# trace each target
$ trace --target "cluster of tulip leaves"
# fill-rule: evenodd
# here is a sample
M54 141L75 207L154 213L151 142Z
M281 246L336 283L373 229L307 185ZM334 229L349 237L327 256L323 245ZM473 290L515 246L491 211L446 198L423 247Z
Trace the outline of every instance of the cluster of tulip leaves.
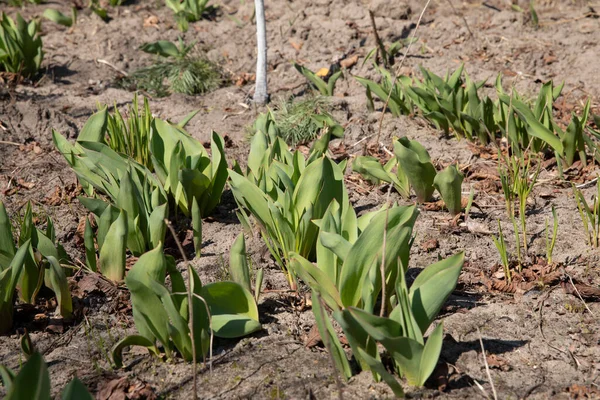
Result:
M462 205L461 187L463 180L463 176L455 165L450 165L441 172L437 172L426 149L416 141L403 137L394 141L394 156L385 165L381 165L377 158L370 156L360 156L355 159L352 165L353 170L360 173L376 184L382 181L392 184L397 191L405 198L409 198L411 188L415 192L418 203L428 202L436 189L439 193L452 216L461 213Z
M33 352L17 374L9 368L0 365L0 374L6 393L5 400L51 400L51 382L47 366L41 354L37 352ZM61 400L92 400L93 398L85 386L76 376L67 385L63 390L60 397Z
M69 319L73 313L72 302L67 280L67 274L70 270L61 265L68 262L68 257L61 245L57 243L54 225L51 219L47 218L45 231L40 230L34 225L31 204L27 204L25 212L19 224L19 235L15 243L12 232L11 223L3 203L0 201L0 334L6 333L12 328L14 299L15 288L19 290L20 298L24 303L35 304L36 298L43 285L49 288L55 293L58 305L58 310L63 318Z
M422 79L413 79L402 75L395 79L390 72L381 67L375 66L381 75L380 83L364 78L356 78L366 88L369 108L374 109L373 94L385 102L389 98L388 107L394 116L410 114L417 110L436 127L448 133L452 131L458 137L465 137L471 141L477 139L484 145L499 136L506 138L513 152L519 154L527 149L536 152L550 151L555 154L560 166L570 167L576 159L580 159L584 165L587 161L586 146L589 153L597 157L597 146L592 139L592 135L586 134L586 124L589 116L590 102L587 102L580 116L573 114L567 128L563 130L555 120L553 115L553 104L560 95L564 84L555 87L551 81L542 85L536 99L530 101L513 89L509 95L503 91L501 74L497 76L495 84L497 99L493 99L480 93L485 81L473 82L461 65L458 69L442 78L421 66Z
M12 73L17 73L29 78L33 76L37 73L41 66L44 55L42 48L42 41L39 31L39 22L33 20L27 23L20 14L17 14L16 21L11 18L2 11L0 22L0 71L4 71Z
M425 336L445 301L454 289L465 257L460 253L426 267L409 288L405 278L409 263L409 254L413 239L413 227L418 215L416 206L392 206L358 216L349 202L343 179L346 162L338 164L325 155L329 137L318 139L307 158L298 152L290 152L284 141L277 136L277 127L265 117L255 125L261 127L253 138L246 172L236 166L230 173L232 191L240 208L239 218L249 229L252 225L252 216L274 258L287 273L292 286L300 279L313 290L313 311L320 334L341 373L348 379L352 373L349 362L333 327L332 318L342 327L353 354L362 369L371 371L376 380L384 379L397 395L403 395L403 388L384 364L378 350L378 342L385 348L393 360L393 368L412 385L422 386L434 369L441 351L443 327L439 323L426 340ZM436 181L436 172L425 149L416 142L401 139L398 143L399 158L406 164L396 181L412 185L418 197L427 200L436 188L445 193L451 193L460 213L460 184L463 178L453 166L455 173L444 171ZM373 177L385 180L390 172L375 161L380 168L374 168Z
M208 5L209 0L165 0L165 5L174 12L179 30L185 32L188 30L189 26L188 22L194 22L200 20L205 12L212 7Z
M236 241L230 260L230 270L234 281L222 281L203 285L196 271L188 266L188 285L176 267L173 258L164 254L162 245L140 257L127 275L125 282L130 290L134 322L139 334L125 337L114 346L112 354L115 367L122 367L122 352L125 347L134 345L146 347L156 355L160 355L159 343L167 358L172 359L176 351L187 361L194 360L194 349L196 360L205 360L212 344L212 335L224 338L235 338L247 335L261 329L256 302L250 291L249 273L243 238ZM168 276L170 280L170 288L165 282Z
M333 201L319 224L321 228L318 239L316 265L296 253L292 254L290 268L313 290L313 310L321 336L332 354L341 373L348 379L351 375L350 365L325 310L332 309L331 315L341 326L355 358L363 370L370 370L377 381L383 379L399 397L403 394L402 387L382 363L377 344L381 344L393 360L393 369L411 385L422 386L436 365L442 346L442 324L437 325L425 340L424 336L446 300L455 288L465 257L460 253L425 267L409 288L405 276L409 266L409 254L413 239L413 227L418 215L417 206L394 206L366 214L345 225L355 227L351 232L340 230L341 215L339 206Z
M169 213L169 209L178 209L186 215L191 215L194 232L194 243L198 255L200 250L199 233L202 218L208 215L219 203L227 178L227 164L225 159L223 139L214 132L211 140L212 160L203 145L188 134L180 127L156 118L151 121L151 138L146 141L152 170L124 154L116 152L106 143L109 121L107 109L104 108L89 118L75 143L71 144L63 135L54 130L53 137L55 145L75 172L87 196L79 196L80 202L93 213L98 221L97 244L99 251L100 270L112 280L123 280L124 274L125 245L136 257L164 242L166 227L164 222ZM91 238L91 229L87 230L86 250L88 267L96 271L93 242ZM97 193L103 193L108 198L92 197ZM115 137L114 131L109 137Z
M284 140L277 135L276 125L264 114L256 125L257 131L252 140L245 173L237 166L229 170L230 184L233 194L241 210L237 216L248 229L252 226L247 213L254 217L266 244L279 266L288 273L288 280L292 288L296 286L295 278L288 267L290 253L295 252L314 261L316 254L316 244L319 228L313 221L321 219L332 200L336 200L345 212L353 214L354 210L349 205L348 194L344 184L344 173L346 162L338 164L325 156L332 133L328 130L315 142L307 158L299 151L291 152Z

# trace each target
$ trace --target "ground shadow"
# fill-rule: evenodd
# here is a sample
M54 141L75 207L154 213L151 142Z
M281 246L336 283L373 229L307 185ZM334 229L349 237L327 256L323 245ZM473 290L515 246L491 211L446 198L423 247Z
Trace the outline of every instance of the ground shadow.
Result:
M479 340L475 340L458 342L450 335L446 335L440 358L446 362L453 365L456 363L462 354L471 351L481 352L481 345ZM511 352L516 349L524 346L530 341L524 340L509 340L484 338L482 340L486 353L491 354L501 354Z

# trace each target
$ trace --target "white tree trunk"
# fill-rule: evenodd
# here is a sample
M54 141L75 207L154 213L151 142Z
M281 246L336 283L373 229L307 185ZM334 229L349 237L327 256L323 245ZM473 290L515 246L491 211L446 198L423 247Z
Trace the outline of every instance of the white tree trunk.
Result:
M255 0L255 9L257 32L257 67L255 85L255 91L253 101L258 104L263 105L268 102L267 81L267 54L266 31L264 8L264 0Z

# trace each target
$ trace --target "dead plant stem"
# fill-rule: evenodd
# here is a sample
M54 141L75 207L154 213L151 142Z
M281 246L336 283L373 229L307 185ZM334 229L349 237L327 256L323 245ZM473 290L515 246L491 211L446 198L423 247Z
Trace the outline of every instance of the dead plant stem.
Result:
M383 43L379 37L373 12L369 9L369 15L376 43L378 50L375 59L376 61L379 55L383 61L384 66L386 69L389 68L389 61Z
M487 376L492 390L494 400L497 400L497 394L493 380L490 371L486 356L485 349L483 344L481 332L477 326L477 331L479 336L479 340L482 352L482 354Z

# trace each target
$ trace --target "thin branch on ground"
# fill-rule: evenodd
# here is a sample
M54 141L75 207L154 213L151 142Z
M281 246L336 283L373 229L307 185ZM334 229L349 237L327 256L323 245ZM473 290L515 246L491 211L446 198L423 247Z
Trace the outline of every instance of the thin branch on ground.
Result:
M497 394L494 383L492 378L487 360L485 349L483 343L482 336L480 331L478 327L477 330L479 336L479 340L482 352L482 354L487 376L492 390L494 400L497 400Z

